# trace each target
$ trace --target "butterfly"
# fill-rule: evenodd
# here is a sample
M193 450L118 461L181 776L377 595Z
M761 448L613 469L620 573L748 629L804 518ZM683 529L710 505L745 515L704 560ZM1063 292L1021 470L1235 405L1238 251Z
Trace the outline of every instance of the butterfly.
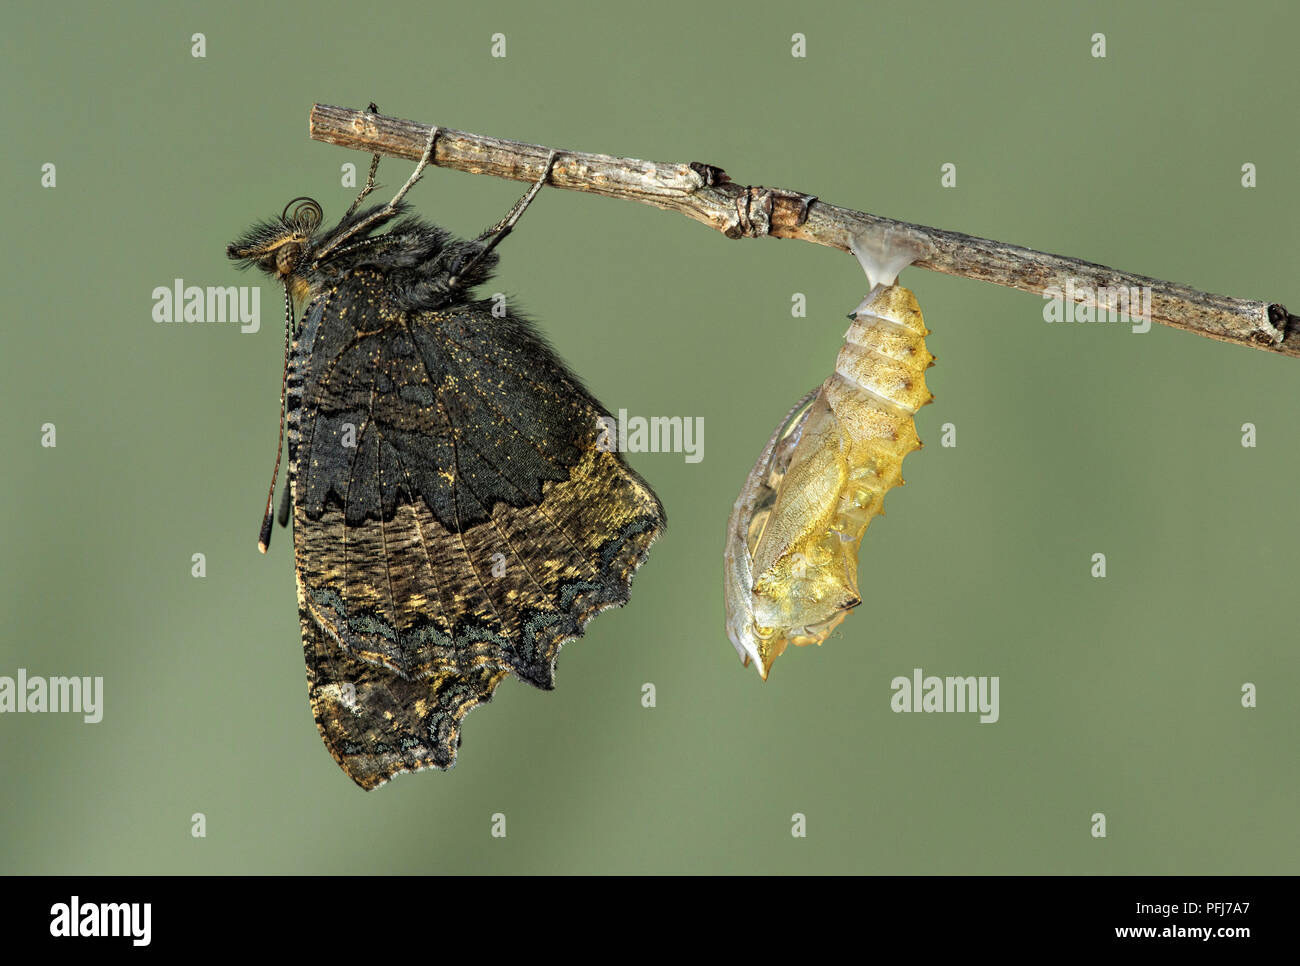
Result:
M542 177L501 222L471 241L409 215L404 198L433 157L438 128L432 129L421 163L391 202L362 211L359 205L373 189L379 156L375 154L364 189L337 225L322 231L323 211L311 198L295 198L276 219L257 224L226 249L230 258L276 278L286 289L286 359L282 392L282 426L287 427L289 466L280 522L286 524L291 497L298 605L311 705L322 739L339 765L360 787L371 790L398 773L455 764L462 719L511 673L539 689L553 688L556 654L598 611L628 602L632 577L666 524L663 508L650 486L605 444L607 411L555 353L530 320L499 302L471 297L497 266L496 248L548 178L557 157L553 151ZM269 543L272 505L269 496L259 546Z

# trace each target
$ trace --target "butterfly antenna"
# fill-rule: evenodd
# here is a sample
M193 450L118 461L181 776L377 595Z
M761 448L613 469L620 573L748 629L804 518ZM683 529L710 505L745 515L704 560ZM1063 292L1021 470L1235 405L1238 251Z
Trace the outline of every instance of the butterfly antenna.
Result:
M292 300L287 282L285 288L285 338L284 361L279 408L279 432L275 462L264 515L259 534L258 549L264 555L268 551L274 517L274 492L277 481L284 441L285 421L285 405L293 315Z

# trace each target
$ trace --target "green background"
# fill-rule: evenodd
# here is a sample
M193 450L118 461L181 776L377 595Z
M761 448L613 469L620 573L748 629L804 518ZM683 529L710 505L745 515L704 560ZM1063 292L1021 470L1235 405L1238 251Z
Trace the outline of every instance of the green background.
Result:
M731 242L675 214L575 193L545 190L506 245L496 286L517 296L605 405L643 415L703 416L706 456L633 455L667 507L670 527L637 577L630 605L600 616L560 659L557 690L545 694L512 679L466 721L460 764L361 793L320 744L307 702L287 533L261 558L254 543L273 454L281 357L280 294L264 285L261 330L152 322L154 286L253 284L224 258L224 244L296 195L313 194L334 219L355 192L340 185L340 165L366 158L306 138L312 102L364 107L483 134L632 157L717 163L738 181L796 188L852 208L1067 254L1217 292L1298 304L1294 40L1300 16L1293 4L738 4L671 2L649 6L312 4L5 6L0 94L7 120L4 361L0 674L105 676L105 720L93 726L70 714L0 715L0 872L499 872L1290 873L1299 859L1295 613L1298 362L1160 327L1045 325L1040 297L913 269L905 273L932 330L934 403L918 415L923 450L863 544L864 603L823 648L787 653L765 684L739 664L722 626L721 549L729 506L769 432L795 399L826 376L866 281L850 256L799 242ZM1001 676L1001 718L891 713L889 680L912 671ZM521 191L516 184L434 169L410 196L422 213L462 235L492 224ZM390 192L411 168L392 159L380 171ZM1107 554L1109 577L1089 577L1092 553ZM1258 685L1259 708L1241 708L1242 683ZM791 319L792 293L808 295L808 318ZM957 164L958 187L939 187L942 163ZM1258 188L1240 186L1242 163L1258 165ZM1107 59L1088 55L1095 31L1107 34ZM807 35L807 59L790 57L792 33ZM489 56L494 32L507 34L507 58ZM57 164L57 188L39 186L44 162ZM957 448L937 445L945 422L957 426ZM1108 837L1091 837L1092 813L1106 813ZM40 447L44 422L57 424L57 448ZM640 706L642 683L657 685L657 708ZM207 815L207 838L190 836L192 813ZM1241 447L1242 423L1257 425L1258 447ZM192 33L206 34L207 58L190 56ZM191 577L193 553L207 555L207 578ZM507 815L507 838L489 835L496 812ZM791 836L793 813L806 815L807 838Z

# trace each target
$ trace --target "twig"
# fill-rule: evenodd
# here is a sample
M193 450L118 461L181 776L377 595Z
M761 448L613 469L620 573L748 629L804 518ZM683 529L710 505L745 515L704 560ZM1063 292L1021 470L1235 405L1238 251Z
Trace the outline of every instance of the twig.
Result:
M1071 280L1075 290L1150 289L1150 320L1209 337L1295 357L1300 356L1300 320L1281 304L1210 294L1179 284L1122 272L1097 264L950 231L915 225L832 205L798 191L733 183L722 169L706 163L662 163L564 150L557 156L548 185L635 201L681 213L716 229L730 238L772 237L798 239L848 251L852 234L891 229L922 245L927 254L913 264L919 267L1041 294L1051 287L1063 292ZM317 104L310 113L311 138L367 152L418 160L423 151L431 125L356 110ZM551 150L544 146L442 129L438 137L433 165L532 183L540 177ZM1085 296L1077 301L1097 306L1098 300Z

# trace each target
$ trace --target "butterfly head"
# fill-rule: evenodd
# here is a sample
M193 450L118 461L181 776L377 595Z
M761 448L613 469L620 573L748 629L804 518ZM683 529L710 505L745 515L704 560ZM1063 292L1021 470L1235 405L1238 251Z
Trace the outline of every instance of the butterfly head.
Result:
M289 286L309 261L315 246L314 237L322 222L323 212L320 205L312 198L298 197L289 202L279 218L257 224L226 248L228 257L241 263L241 267L255 267Z

